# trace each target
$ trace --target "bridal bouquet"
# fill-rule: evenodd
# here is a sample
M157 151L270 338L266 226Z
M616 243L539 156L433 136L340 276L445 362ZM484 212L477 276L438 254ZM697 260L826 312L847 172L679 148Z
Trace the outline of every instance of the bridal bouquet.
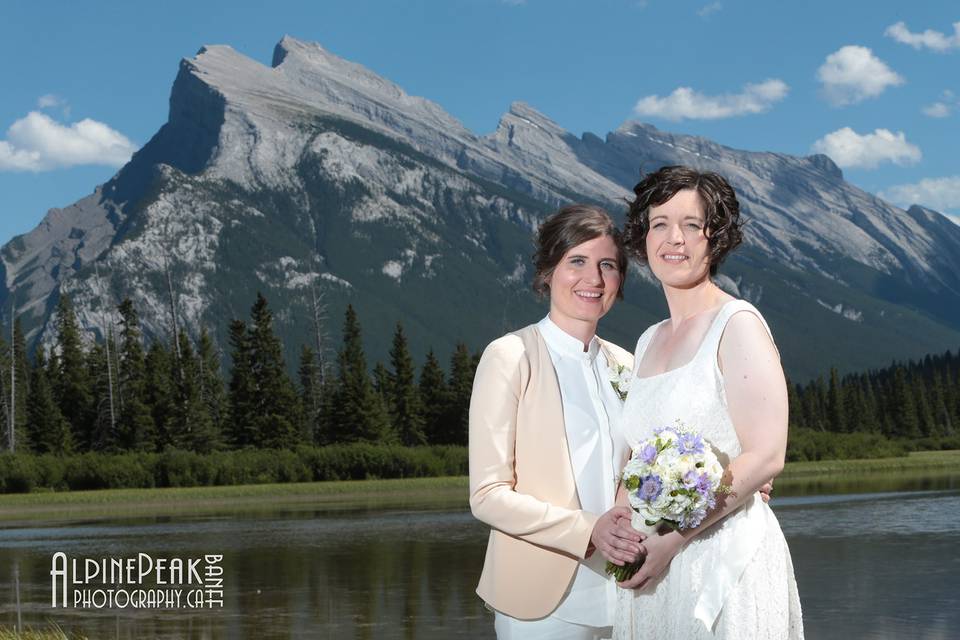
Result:
M640 532L651 536L664 526L677 530L687 529L699 525L716 503L716 496L729 490L721 481L724 470L709 445L701 435L685 426L678 420L674 426L657 429L652 437L638 444L621 475L633 511L632 527ZM619 566L607 561L606 571L620 581L628 579L639 569L643 562L642 558L635 563Z

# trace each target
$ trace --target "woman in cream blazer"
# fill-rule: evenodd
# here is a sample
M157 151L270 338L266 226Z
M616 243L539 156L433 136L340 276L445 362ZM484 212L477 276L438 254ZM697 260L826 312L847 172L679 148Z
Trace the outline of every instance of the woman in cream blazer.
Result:
M574 205L560 210L541 226L537 240L535 291L550 294L550 313L543 321L498 338L486 348L476 371L469 418L470 505L474 516L492 527L477 593L497 613L497 637L543 637L604 638L604 631L578 633L579 625L553 620L551 615L568 595L580 562L597 550L618 565L636 559L641 538L632 528L616 524L619 518L630 514L624 506L601 513L586 512L581 506L574 470L564 416L565 401L589 393L593 407L601 407L597 396L619 403L618 390L607 389L609 374L599 377L618 364L632 370L632 356L622 349L595 337L596 324L621 294L627 264L617 229L608 214L593 206ZM547 329L562 340L576 340L595 357L597 380L592 386L575 376L568 378L581 388L564 390L544 334ZM607 467L614 471L604 482L620 472L624 460L614 460ZM616 416L606 416L596 424L610 425ZM617 438L608 428L604 437Z

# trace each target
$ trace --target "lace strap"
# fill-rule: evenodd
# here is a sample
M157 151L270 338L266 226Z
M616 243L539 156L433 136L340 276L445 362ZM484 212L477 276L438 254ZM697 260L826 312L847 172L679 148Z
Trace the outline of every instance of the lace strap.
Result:
M634 355L633 369L633 373L636 374L637 369L642 360L644 354L657 330L667 319L658 323L656 323L647 328L638 340Z

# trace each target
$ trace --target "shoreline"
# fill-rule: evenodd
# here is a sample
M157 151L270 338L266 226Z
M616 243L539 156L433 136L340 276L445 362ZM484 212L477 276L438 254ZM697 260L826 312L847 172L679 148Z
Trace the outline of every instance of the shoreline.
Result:
M140 489L109 489L90 491L38 492L0 495L0 526L9 526L24 521L117 518L188 514L213 514L226 512L287 509L293 511L319 507L326 510L349 509L360 507L425 508L453 508L466 506L469 480L465 475L431 478L329 481L321 482ZM905 457L855 460L837 460L787 463L775 484L775 494L790 495L790 489L812 485L822 487L834 482L839 486L847 486L853 481L887 476L892 473L916 477L960 475L960 450L928 452L914 452Z

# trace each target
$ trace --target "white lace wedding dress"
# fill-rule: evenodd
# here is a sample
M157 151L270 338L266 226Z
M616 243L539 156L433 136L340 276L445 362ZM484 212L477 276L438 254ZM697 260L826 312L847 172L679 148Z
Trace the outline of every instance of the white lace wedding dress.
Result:
M801 610L790 554L776 517L756 493L740 509L695 537L673 559L667 570L643 590L619 590L613 638L640 640L753 639L792 640L803 638ZM745 301L733 300L724 305L713 320L692 360L679 368L646 378L633 377L622 415L622 429L631 448L659 427L671 425L678 419L699 432L712 444L723 465L740 454L740 445L726 406L723 377L717 363L718 345L727 321L737 312L751 312L762 318L755 308ZM638 340L635 363L639 364L649 343L660 324L650 327Z

